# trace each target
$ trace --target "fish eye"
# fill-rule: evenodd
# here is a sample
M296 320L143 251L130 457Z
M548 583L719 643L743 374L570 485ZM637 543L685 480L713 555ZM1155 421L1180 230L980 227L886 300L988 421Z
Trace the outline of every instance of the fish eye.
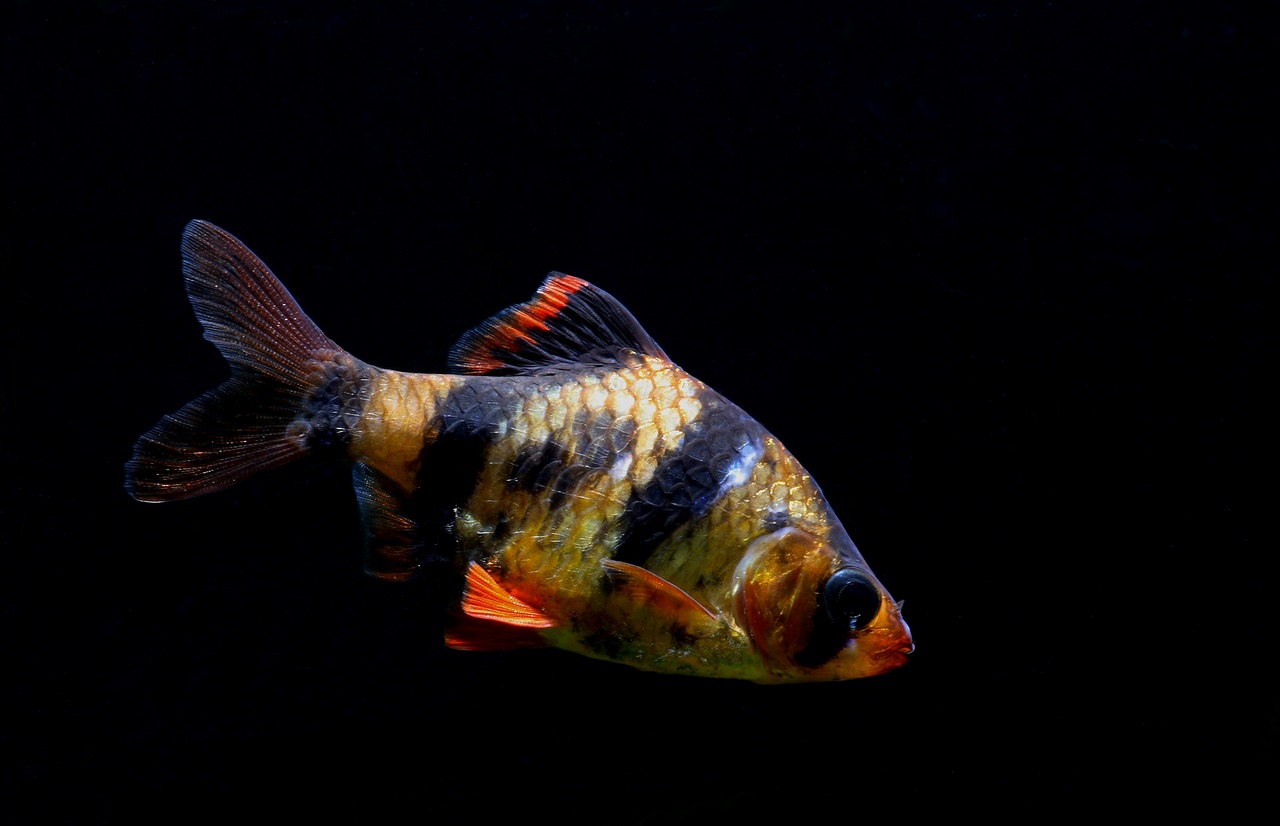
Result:
M824 606L832 621L840 625L847 625L850 630L858 630L869 625L879 611L881 600L879 591L866 575L853 568L840 568L828 579L823 592Z

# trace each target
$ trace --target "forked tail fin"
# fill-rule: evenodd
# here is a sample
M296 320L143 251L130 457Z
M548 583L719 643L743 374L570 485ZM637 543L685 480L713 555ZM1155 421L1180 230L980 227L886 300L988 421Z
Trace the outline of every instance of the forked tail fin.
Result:
M183 269L187 292L206 339L214 343L232 368L230 378L172 414L167 415L136 441L132 458L126 464L126 491L137 500L158 502L187 498L223 489L259 471L286 463L308 452L307 440L290 431L290 424L305 413L305 401L316 388L317 350L330 357L342 351L311 321L270 269L236 238L206 221L191 221L184 229L182 240Z

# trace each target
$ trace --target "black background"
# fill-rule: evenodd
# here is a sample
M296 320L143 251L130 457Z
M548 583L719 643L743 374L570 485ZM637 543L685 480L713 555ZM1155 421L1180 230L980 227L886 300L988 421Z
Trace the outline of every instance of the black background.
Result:
M838 819L946 810L949 814L1228 811L1274 790L1280 714L1276 673L1273 405L1276 226L1276 25L1242 4L1096 3L132 3L5 3L3 46L4 473L0 748L7 822L125 823L148 809L180 821L215 810L301 816L544 818L620 823ZM531 292L552 268L589 278L622 300L676 361L754 414L808 466L879 576L905 605L919 647L906 668L868 681L781 687L652 675L559 652L459 653L442 647L439 595L428 582L394 586L363 575L355 503L343 469L300 464L204 499L152 507L124 495L121 469L139 433L226 375L184 299L178 253L181 226L194 217L223 225L262 256L331 338L374 365L434 372L460 333Z

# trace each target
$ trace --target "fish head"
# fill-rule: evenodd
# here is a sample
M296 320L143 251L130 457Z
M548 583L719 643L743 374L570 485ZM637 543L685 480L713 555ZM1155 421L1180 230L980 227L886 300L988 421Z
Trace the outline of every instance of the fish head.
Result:
M901 603L895 603L850 542L844 548L790 526L753 540L735 571L732 594L735 620L748 636L764 664L766 677L758 681L770 683L852 679L884 673L903 665L914 647L909 627L901 615Z

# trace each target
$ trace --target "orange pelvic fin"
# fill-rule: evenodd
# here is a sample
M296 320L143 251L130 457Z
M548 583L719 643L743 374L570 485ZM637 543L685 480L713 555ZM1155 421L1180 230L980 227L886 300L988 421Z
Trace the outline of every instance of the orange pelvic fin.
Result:
M499 651L531 647L541 647L547 644L538 633L538 629L551 627L557 624L550 617L509 593L479 564L472 562L468 568L460 609L462 615L457 623L445 631L445 643L456 650L483 651Z
M461 609L469 617L497 622L513 626L529 628L546 628L558 624L540 610L529 605L508 592L479 564L472 562L468 567Z
M609 579L618 590L635 603L660 613L691 632L706 632L719 622L716 614L680 588L645 568L612 559L604 559L602 564Z

